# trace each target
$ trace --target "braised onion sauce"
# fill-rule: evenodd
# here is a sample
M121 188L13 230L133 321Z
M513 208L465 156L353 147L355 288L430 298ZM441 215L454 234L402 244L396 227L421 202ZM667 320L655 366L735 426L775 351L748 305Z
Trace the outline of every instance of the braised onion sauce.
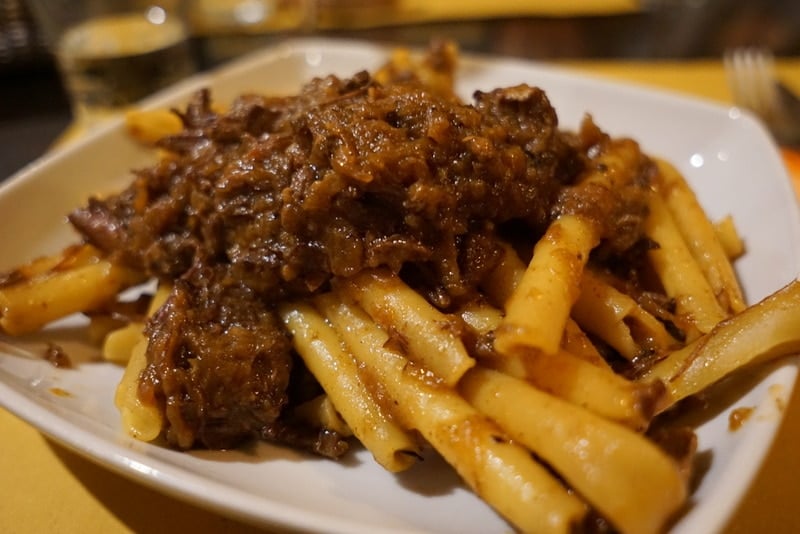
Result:
M342 438L291 422L286 408L305 398L291 387L300 370L288 336L274 309L278 301L323 292L334 277L349 277L369 267L388 266L444 311L475 297L477 286L499 259L498 238L521 243L524 255L557 215L576 211L602 222L604 241L596 254L609 264L638 248L652 164L643 154L636 182L622 192L576 187L576 177L592 163L592 153L609 138L587 118L577 133L560 132L555 111L542 89L526 85L475 93L471 105L430 89L413 78L385 84L364 71L346 79L330 76L313 80L292 97L242 96L224 114L214 110L209 91L199 91L181 114L184 130L158 143L169 154L156 165L136 171L133 183L118 195L93 199L69 218L85 239L118 261L174 284L171 297L148 325L148 364L140 384L140 395L164 408L167 442L176 447L230 447L247 438L275 440L336 457L347 449Z

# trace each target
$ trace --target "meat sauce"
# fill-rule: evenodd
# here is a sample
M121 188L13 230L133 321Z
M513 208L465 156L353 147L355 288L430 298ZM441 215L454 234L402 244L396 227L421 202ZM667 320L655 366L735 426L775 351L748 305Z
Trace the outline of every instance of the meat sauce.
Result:
M173 294L148 324L148 365L140 381L140 397L164 408L167 441L176 448L229 447L250 438L274 440L335 457L347 450L341 437L293 422L287 410L315 391L274 308L277 302L325 291L334 277L349 277L368 267L388 266L444 311L475 296L477 286L499 259L498 239L522 240L529 248L558 214L577 211L598 221L604 230L600 250L606 259L629 254L641 240L641 221L646 212L643 198L653 171L652 163L642 154L635 185L622 191L573 187L575 180L592 162L592 154L610 139L587 118L577 134L559 131L556 113L542 89L525 85L474 93L473 103L463 103L447 92L435 91L412 76L382 84L365 71L346 79L331 76L311 80L297 95L286 97L243 95L224 113L214 111L208 90L198 92L181 115L184 130L159 142L169 155L154 166L136 171L133 183L118 195L92 200L69 217L86 239L116 260L173 284Z

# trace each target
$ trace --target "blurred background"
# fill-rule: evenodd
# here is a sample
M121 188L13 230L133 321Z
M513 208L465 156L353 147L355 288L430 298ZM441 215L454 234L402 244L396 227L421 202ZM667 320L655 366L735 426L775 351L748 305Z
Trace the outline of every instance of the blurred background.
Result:
M184 5L192 32L192 51L201 70L209 69L239 55L291 35L319 35L423 46L435 35L458 41L462 50L550 61L576 59L607 59L663 61L720 58L725 49L738 45L766 46L778 57L800 57L800 2L796 0L616 0L605 1L515 0L484 2L473 0L450 1L388 0L186 0ZM23 0L0 0L0 181L40 155L72 121L69 104L52 57L48 54L42 34L35 26Z

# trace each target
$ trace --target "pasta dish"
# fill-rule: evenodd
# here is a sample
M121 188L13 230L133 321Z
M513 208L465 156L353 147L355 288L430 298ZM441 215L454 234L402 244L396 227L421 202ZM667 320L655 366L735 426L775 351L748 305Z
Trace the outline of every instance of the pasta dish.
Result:
M312 79L293 96L242 95L224 109L202 90L181 110L130 113L130 134L159 153L158 163L136 170L123 191L91 198L68 216L83 240L53 255L37 259L0 276L0 331L23 336L73 312L86 314L105 358L126 366L115 400L128 434L179 449L236 447L249 440L264 440L334 459L361 445L389 472L420 468L423 449L431 447L451 465L469 487L520 532L662 532L688 503L696 442L693 430L669 424L671 409L745 365L797 351L800 289L796 281L751 307L746 304L732 264L745 251L732 220L711 221L681 174L668 162L643 152L636 140L611 136L588 115L574 132L563 129L545 91L527 84L477 92L465 103L452 90L458 52L451 43L437 43L421 58L401 49L378 71Z

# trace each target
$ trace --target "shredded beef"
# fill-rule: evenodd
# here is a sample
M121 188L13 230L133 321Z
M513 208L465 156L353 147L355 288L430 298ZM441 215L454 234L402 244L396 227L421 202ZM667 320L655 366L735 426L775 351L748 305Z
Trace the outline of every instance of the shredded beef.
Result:
M247 438L259 437L262 428L271 424L278 418L285 403L292 364L289 339L280 327L280 320L265 300L255 295L244 285L217 278L217 273L198 267L176 282L171 296L146 327L150 342L147 348L148 365L140 383L140 394L143 398L156 400L164 409L169 424L166 436L169 442L183 448L189 448L197 442L209 448L228 448Z
M156 165L136 171L134 183L119 195L92 200L69 218L86 239L118 261L175 284L172 295L148 326L148 365L141 382L140 394L156 400L165 410L167 440L176 447L226 447L250 436L312 444L308 447L328 456L342 453L340 440L323 437L298 438L282 417L293 359L289 340L273 308L278 301L324 291L332 277L348 277L370 267L387 266L397 272L409 272L433 303L443 308L469 296L498 256L497 234L513 228L535 236L542 233L556 213L593 205L595 199L565 193L592 156L588 145L601 145L605 137L588 127L583 137L560 133L556 114L542 90L525 85L475 93L473 106L430 91L415 82L380 84L364 71L346 80L331 76L313 80L293 97L242 96L226 114L213 111L208 91L198 92L181 116L185 130L162 140L159 145L171 154ZM601 199L606 206L590 216L613 220L604 237L624 249L636 242L642 205L634 193L624 198ZM627 225L624 239L615 237L621 220ZM646 187L645 164L640 187Z

